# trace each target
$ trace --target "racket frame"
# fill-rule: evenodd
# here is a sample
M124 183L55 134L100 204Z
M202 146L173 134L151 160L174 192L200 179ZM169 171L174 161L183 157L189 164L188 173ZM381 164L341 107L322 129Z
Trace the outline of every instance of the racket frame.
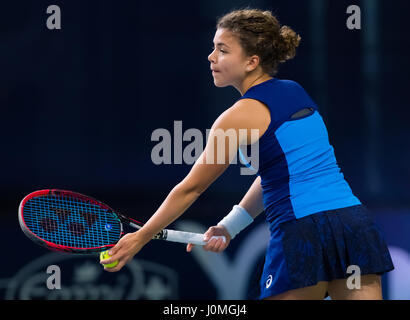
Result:
M95 198L71 191L58 189L44 189L42 190L34 191L23 198L19 206L18 216L20 227L25 235L34 242L52 251L80 254L97 254L114 246L117 243L114 243L98 247L82 248L60 245L46 240L40 237L29 229L24 220L23 210L26 203L31 199L42 196L53 195L72 196L99 206L103 209L109 211L119 220L120 232L119 240L124 234L124 229L121 217L111 208L107 205L96 199ZM138 221L134 220L134 222L139 223Z
M71 191L58 189L44 189L42 190L34 191L23 198L19 205L18 216L20 226L25 235L34 242L50 250L69 253L82 254L97 254L114 246L117 243L108 244L100 247L84 248L79 248L61 245L53 243L42 238L30 230L25 221L23 213L24 207L29 200L37 197L50 195L69 196L80 199L98 206L112 214L118 220L120 228L120 232L118 240L124 235L124 224L138 230L143 227L143 223L131 218L125 216L115 211L110 207L95 198ZM183 243L191 243L199 245L203 245L207 243L203 241L203 234L180 231L164 229L157 234L152 238L155 239ZM223 238L223 241L226 241L225 237L214 237L217 238Z

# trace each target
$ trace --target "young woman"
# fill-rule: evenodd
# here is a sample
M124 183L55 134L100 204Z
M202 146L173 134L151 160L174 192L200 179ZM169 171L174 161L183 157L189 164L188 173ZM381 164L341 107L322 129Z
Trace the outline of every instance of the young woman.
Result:
M270 11L248 10L235 10L219 19L214 40L214 48L208 58L215 85L219 87L233 86L240 92L241 98L231 107L221 114L212 126L205 149L185 178L174 187L160 207L141 230L124 236L118 244L111 249L111 258L101 262L106 264L119 259L118 266L107 271L118 271L159 231L174 221L226 170L240 146L259 143L259 163L258 176L239 204L216 226L210 228L205 235L208 242L203 249L219 252L225 249L236 234L248 226L258 214L264 211L271 233L262 276L260 282L260 299L323 299L327 293L334 299L382 299L380 275L393 269L392 261L385 243L366 209L352 192L336 162L333 148L329 143L327 131L316 105L300 85L292 81L275 78L279 64L294 57L301 38L288 26L281 26ZM350 274L349 266L359 266L361 274L360 289L348 289L346 279ZM235 130L236 143L218 144L217 133ZM224 235L228 241L210 239L215 235ZM240 135L240 129L246 129L247 135ZM251 130L258 130L258 136L251 135ZM222 156L225 161L211 161ZM192 250L192 245L188 245L187 250Z

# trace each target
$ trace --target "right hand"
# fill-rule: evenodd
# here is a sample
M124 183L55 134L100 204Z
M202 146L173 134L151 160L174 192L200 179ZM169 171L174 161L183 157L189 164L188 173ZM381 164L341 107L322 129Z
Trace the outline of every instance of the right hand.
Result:
M207 244L203 246L203 249L207 251L217 252L217 253L221 252L227 248L229 244L231 239L230 235L225 228L226 227L220 226L212 226L205 232L204 237L204 241L208 241L208 243ZM191 252L192 248L196 245L190 243L189 245L188 243L186 250L187 252ZM226 241L224 242L222 238L220 239L210 239L214 236L225 236Z

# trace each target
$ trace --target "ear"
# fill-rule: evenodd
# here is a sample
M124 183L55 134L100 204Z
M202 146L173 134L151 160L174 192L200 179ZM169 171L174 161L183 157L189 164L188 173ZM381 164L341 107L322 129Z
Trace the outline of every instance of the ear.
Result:
M260 59L259 56L255 55L254 55L249 58L247 63L246 70L248 72L250 72L254 70L258 67L260 63Z

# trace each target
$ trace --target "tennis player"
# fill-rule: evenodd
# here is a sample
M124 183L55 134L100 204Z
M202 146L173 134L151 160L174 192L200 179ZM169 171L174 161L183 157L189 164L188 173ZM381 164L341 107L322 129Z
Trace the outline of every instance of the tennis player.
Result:
M206 147L186 177L174 187L162 204L141 230L125 235L116 246L111 249L112 258L103 262L108 263L119 259L118 266L107 271L118 271L158 232L180 217L209 186L226 170L240 146L259 143L259 166L256 178L244 197L217 225L210 228L205 234L208 243L203 249L218 252L226 249L232 239L250 224L260 213L265 212L271 235L265 258L265 262L260 282L260 299L322 299L329 295L333 299L382 299L381 275L394 268L387 246L367 209L352 192L337 163L333 148L330 144L326 127L315 103L297 82L275 78L280 64L294 57L301 38L291 28L281 25L271 12L253 9L232 11L218 20L213 51L208 57L215 85L219 87L234 86L242 96L234 105L221 114L212 126ZM360 288L348 289L347 282L349 265L361 268ZM237 133L236 143L228 143L223 146L217 143L217 132L231 130ZM223 153L225 163L205 160L218 158ZM211 239L214 235L224 235L228 241ZM241 137L239 129L246 129L248 134ZM259 130L256 138L250 134L251 130ZM191 251L193 245L189 244L186 251Z

